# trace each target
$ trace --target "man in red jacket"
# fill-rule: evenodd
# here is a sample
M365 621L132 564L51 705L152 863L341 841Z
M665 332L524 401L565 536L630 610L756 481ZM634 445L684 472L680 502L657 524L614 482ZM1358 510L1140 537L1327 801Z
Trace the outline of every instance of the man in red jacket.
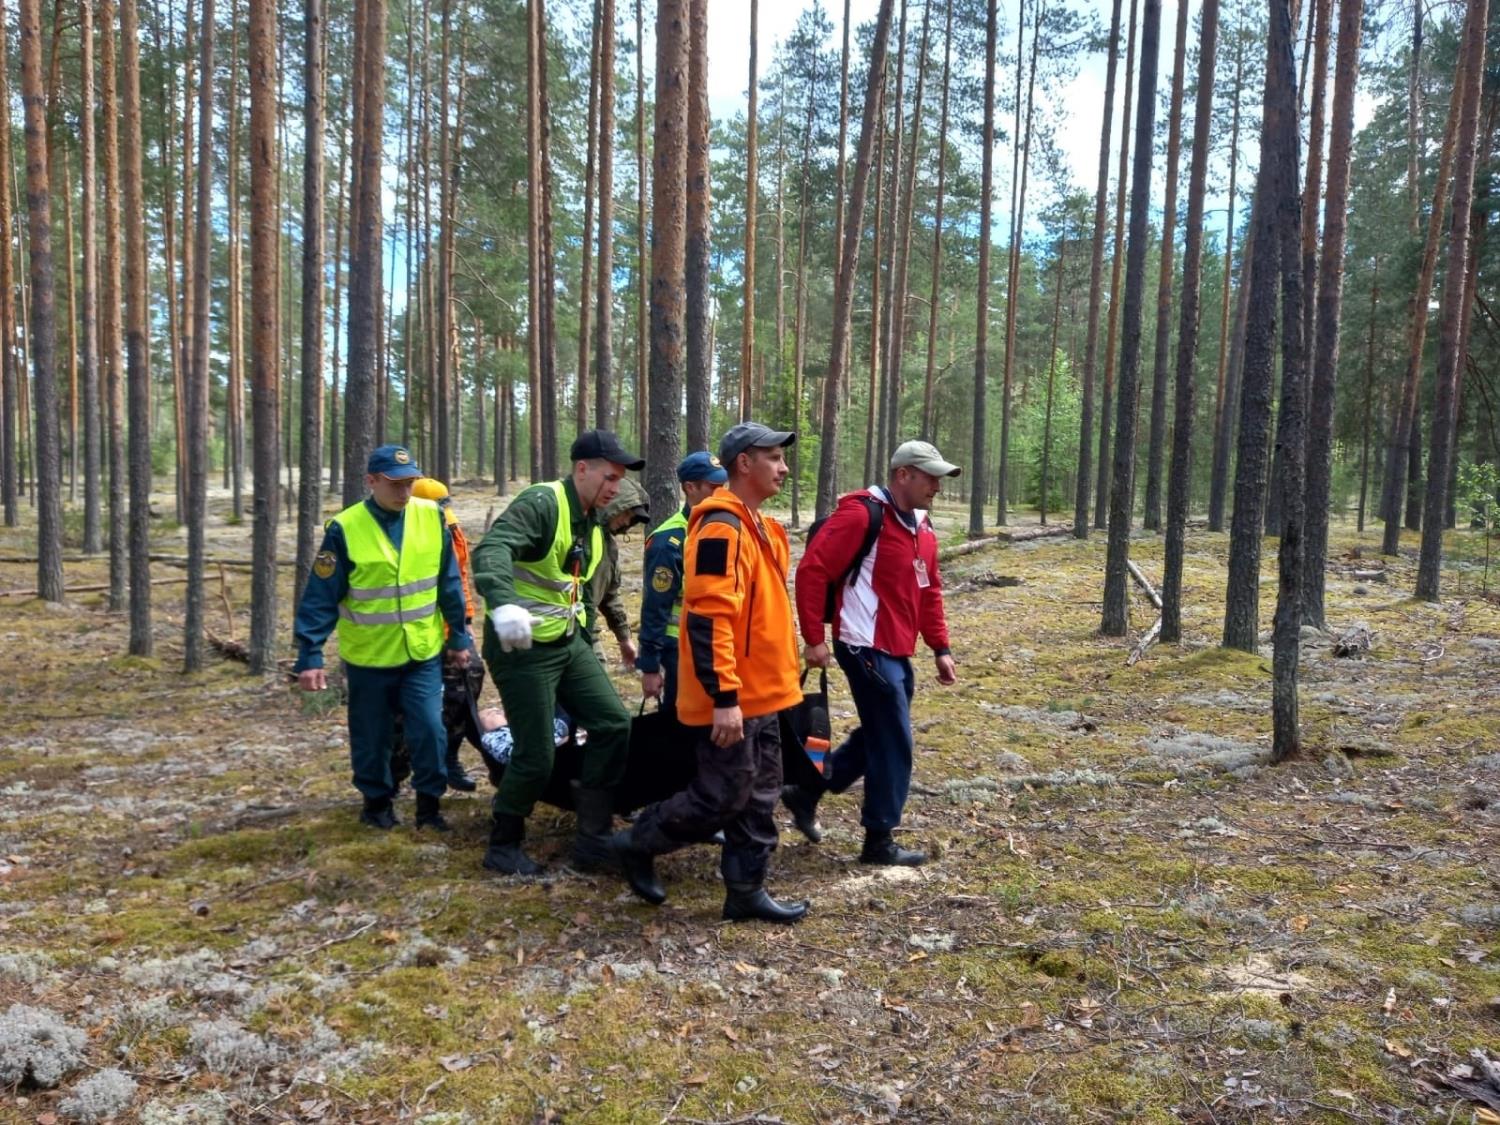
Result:
M825 791L842 792L863 776L865 787L861 820L866 832L860 863L882 865L920 865L926 854L900 847L893 840L909 790L914 749L909 710L915 683L910 659L919 635L934 652L939 683L954 684L957 670L949 648L937 554L937 538L926 513L944 478L959 476L961 468L944 460L932 443L911 440L894 451L887 485L845 495L809 545L798 566L795 585L798 616L808 665L826 668L835 658L847 676L861 724L829 758L826 784L816 791L797 786L784 787L783 798L801 832L815 842L821 838L815 807ZM832 604L833 653L825 641L825 613Z

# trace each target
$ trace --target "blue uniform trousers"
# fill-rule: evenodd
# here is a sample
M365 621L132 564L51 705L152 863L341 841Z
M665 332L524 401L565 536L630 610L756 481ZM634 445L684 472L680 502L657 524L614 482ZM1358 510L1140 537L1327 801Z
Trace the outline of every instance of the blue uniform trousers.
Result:
M348 699L348 724L354 785L369 802L389 801L395 793L390 764L395 715L401 714L404 740L410 755L413 787L417 793L440 798L448 788L445 767L446 734L442 719L442 697L441 656L390 668L375 668L345 664Z
M914 676L909 658L896 658L872 648L852 647L835 641L834 654L849 683L861 724L831 755L828 788L841 793L863 776L865 784L861 824L872 831L890 831L899 824L908 795L913 761L913 739L910 721L910 703L914 690Z

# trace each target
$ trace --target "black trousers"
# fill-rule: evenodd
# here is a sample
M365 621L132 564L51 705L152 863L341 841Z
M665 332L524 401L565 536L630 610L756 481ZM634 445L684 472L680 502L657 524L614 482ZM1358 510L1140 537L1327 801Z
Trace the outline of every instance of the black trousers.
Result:
M688 787L665 800L647 807L633 823L632 844L653 854L663 854L695 842L705 841L721 829L725 836L720 870L725 882L762 883L779 837L774 815L782 783L782 755L778 713L744 720L744 738L726 749L716 746L709 738L711 727L694 727L697 773Z

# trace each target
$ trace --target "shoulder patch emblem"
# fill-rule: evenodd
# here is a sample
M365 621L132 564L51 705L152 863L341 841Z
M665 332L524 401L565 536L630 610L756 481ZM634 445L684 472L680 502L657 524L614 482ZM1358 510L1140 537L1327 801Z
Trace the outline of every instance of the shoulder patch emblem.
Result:
M671 568L664 566L659 566L654 569L651 580L652 589L658 593L664 594L670 591L674 583L675 575Z
M313 566L313 570L317 577L324 579L331 577L336 570L337 560L333 552L329 551L322 551L316 555Z

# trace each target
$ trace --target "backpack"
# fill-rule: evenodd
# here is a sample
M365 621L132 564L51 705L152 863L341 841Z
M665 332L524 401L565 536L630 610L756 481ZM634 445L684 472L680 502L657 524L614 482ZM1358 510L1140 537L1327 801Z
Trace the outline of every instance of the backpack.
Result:
M836 588L841 585L855 586L862 565L878 538L883 524L884 505L866 493L859 496L866 509L869 523L860 546L848 567L836 582L830 582L825 593L822 619L825 624L833 624L836 599ZM806 543L809 548L829 517L825 516L814 521L809 526Z

